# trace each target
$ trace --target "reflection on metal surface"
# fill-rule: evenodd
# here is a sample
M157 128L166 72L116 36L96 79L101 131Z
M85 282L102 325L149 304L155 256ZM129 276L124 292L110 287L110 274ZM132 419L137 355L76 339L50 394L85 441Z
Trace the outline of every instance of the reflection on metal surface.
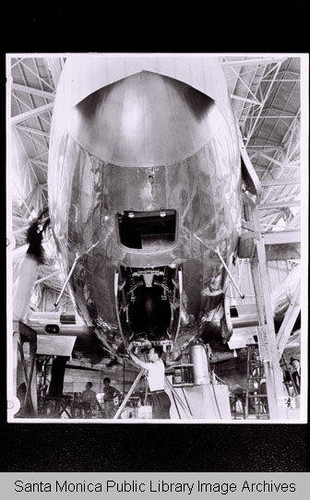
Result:
M179 81L157 74L144 71L126 78L93 93L75 106L70 127L70 133L85 149L102 160L113 164L131 167L157 166L163 164L168 164L188 157L200 149L211 137L215 128L223 125L223 118L209 97ZM145 189L151 191L151 182Z
M241 200L241 170L237 136L227 96L223 93L219 102L209 97L218 94L212 87L224 87L217 70L212 74L203 74L204 79L210 78L210 96L206 95L184 82L156 73L145 71L125 76L114 83L92 90L73 106L66 109L66 117L62 120L63 94L56 98L52 129L49 165L49 201L53 231L63 269L68 274L74 263L76 254L80 255L69 282L79 314L110 351L122 355L127 342L142 338L148 340L173 343L180 327L190 324L197 330L201 324L212 323L212 310L223 311L224 288L226 277L225 267L235 249L240 228ZM100 67L93 57L91 79ZM71 84L68 80L62 88L69 92ZM106 323L107 328L100 328L100 319ZM221 258L213 251L214 247L220 252ZM77 85L78 72L72 84ZM223 338L228 332L222 327Z

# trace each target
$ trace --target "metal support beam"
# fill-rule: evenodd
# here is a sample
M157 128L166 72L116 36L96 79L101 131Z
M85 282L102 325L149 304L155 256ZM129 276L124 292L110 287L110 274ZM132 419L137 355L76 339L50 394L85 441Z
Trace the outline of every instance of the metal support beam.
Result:
M293 79L295 78L285 79L280 78L273 81L276 82L281 82L279 83L288 82L299 82L300 84L300 79ZM273 80L270 79L263 79L262 82L269 82ZM279 75L281 72L280 70Z
M262 235L264 242L265 245L278 245L283 244L283 245L295 243L293 244L300 244L301 240L301 235L299 230L285 230L283 231L278 231L263 233Z
M134 391L139 383L141 378L146 372L146 370L144 369L142 369L137 376L135 380L127 394L117 411L113 418L114 419L118 419L123 411L131 395Z
M37 285L44 282L57 275L59 275L60 271L56 271L52 273L47 275L47 276L41 278L36 281L34 285Z
M55 94L51 92L49 92L42 90L26 86L27 85L21 85L16 83L12 83L11 88L13 90L19 91L30 94L38 96L47 99L55 100Z
M262 152L259 152L258 155L262 158L266 159L267 160L273 164L274 164L282 168L286 167L285 166L284 163L279 161L275 158Z
M279 360L274 323L271 296L271 292L266 257L265 247L263 238L259 237L255 240L256 246L256 255L252 262L252 269L259 321L258 334L260 356L263 362L265 371L268 402L270 414L270 419L275 420L286 419L286 412L284 404L284 396L282 380L283 376L279 363ZM260 224L257 212L253 203L249 198L248 203L248 213L252 219L255 232L260 235Z
M41 114L52 110L53 109L54 103L51 103L44 105L34 109L28 111L17 115L12 117L11 120L11 125L15 125L28 120Z
M16 128L19 130L26 132L24 133L29 133L39 135L48 138L50 137L50 133L42 130L35 129L30 127L27 127L20 125L19 124Z
M295 115L261 115L258 119L262 120L269 119L294 119L295 117Z
M251 138L256 128L256 126L265 106L266 103L270 95L273 88L274 82L276 78L280 68L282 61L277 63L267 74L272 71L274 71L274 75L271 77L272 79L269 85L267 84L268 88L267 88L262 102L257 114L251 117L250 125L249 130L247 134L246 141L246 146L248 145Z
M35 165L41 166L42 167L46 169L47 169L48 165L48 162L44 162L39 160L37 160L34 158L29 158L29 161L35 163Z
M279 360L283 353L285 347L288 341L295 323L300 312L301 307L300 302L300 290L299 287L284 317L280 328L277 335L277 344L279 355Z
M80 255L76 253L76 256L72 266L67 277L65 281L58 297L54 304L55 307L58 307L60 300L70 279L73 272L78 261L80 257Z
M267 203L264 204L264 203L257 206L257 209L262 210L277 209L281 209L289 207L295 207L300 206L300 201L292 201L286 200L288 201L283 200L283 201Z
M277 260L300 259L301 234L299 230L286 230L282 231L277 231L262 233L261 236L264 242L266 253L266 260L268 261ZM238 251L238 256L241 258L251 258L252 254L254 256L255 244L254 238L260 237L249 224L243 224L243 227L248 230L248 231L241 234L239 238Z
M300 243L295 244L293 243L292 244L278 245L266 245L266 261L281 260L292 260L301 259Z
M230 97L235 100L239 100L240 101L249 103L255 105L260 105L260 102L258 100L250 99L245 97L239 96L232 94L231 93Z
M289 178L282 178L269 180L265 180L261 181L261 184L263 188L272 187L284 186L289 185L296 185L300 184L300 177L291 177Z
M55 90L48 82L46 78L44 79L41 77L38 71L39 70L35 71L27 64L26 65L26 60L28 63L29 59L28 57L24 58L23 58L20 60L21 66L27 69L27 72L29 72L35 76L35 78L42 82L44 85L49 87L54 92ZM36 68L37 70L37 67Z
M241 60L226 60L221 62L221 65L226 66L234 66L236 65L241 66L259 64L266 66L272 63L281 62L285 61L286 57L273 57L269 58L264 57L260 58L249 58Z
M245 147L242 138L241 132L237 135L239 135L239 144L241 155L242 160L245 168L255 191L258 198L259 199L262 193L262 189L260 181L254 168Z

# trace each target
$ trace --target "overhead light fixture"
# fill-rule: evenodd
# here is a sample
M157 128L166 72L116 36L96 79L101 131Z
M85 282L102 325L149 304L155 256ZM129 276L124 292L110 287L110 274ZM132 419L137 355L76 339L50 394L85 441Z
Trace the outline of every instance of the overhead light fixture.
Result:
M134 218L134 212L129 212L128 215L129 218Z
M166 211L162 210L161 210L159 215L161 216L159 217L165 217L166 215Z

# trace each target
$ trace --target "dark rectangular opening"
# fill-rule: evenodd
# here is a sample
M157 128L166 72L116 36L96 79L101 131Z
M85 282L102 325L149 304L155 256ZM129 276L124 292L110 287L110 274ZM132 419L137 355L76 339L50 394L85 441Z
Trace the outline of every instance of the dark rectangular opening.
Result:
M176 237L176 210L161 210L159 211L142 212L132 211L119 212L117 217L118 221L119 234L121 243L125 246L132 249L149 250L164 250L173 245Z

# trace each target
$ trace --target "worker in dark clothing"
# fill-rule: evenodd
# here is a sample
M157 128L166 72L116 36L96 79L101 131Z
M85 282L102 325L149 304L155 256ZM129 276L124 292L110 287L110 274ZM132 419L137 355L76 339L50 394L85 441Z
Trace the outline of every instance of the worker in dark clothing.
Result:
M82 393L82 402L84 413L84 418L91 418L93 410L95 410L97 406L100 407L96 397L96 393L91 389L92 387L92 383L88 382L85 387L86 387L84 391Z
M298 359L291 357L290 360L290 364L293 368L293 370L291 374L295 389L296 389L297 394L300 394L301 382L301 371L300 362Z
M163 352L161 347L159 346L152 347L149 351L148 356L149 362L145 362L141 360L131 352L132 346L129 346L129 352L132 359L138 365L147 370L147 378L149 387L152 397L152 402L153 406L152 413L154 419L170 419L170 411L171 401L164 389L165 377L165 367L161 357Z
M104 397L103 402L104 400L104 418L113 418L116 411L116 406L114 401L116 397L120 397L121 395L119 391L115 388L110 385L111 381L109 377L105 377L104 380L104 387L103 391Z

